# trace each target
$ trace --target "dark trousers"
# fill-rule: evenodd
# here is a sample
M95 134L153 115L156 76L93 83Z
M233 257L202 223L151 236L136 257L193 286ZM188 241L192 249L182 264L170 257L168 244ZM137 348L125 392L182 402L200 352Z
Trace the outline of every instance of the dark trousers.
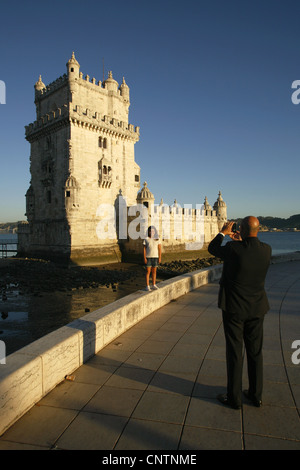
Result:
M242 381L243 359L243 345L245 345L247 358L249 389L249 394L258 401L262 400L263 378L263 359L262 355L263 337L263 327L264 315L257 317L241 320L227 312L223 311L223 324L226 342L227 381L227 395L229 400L238 405L241 405Z

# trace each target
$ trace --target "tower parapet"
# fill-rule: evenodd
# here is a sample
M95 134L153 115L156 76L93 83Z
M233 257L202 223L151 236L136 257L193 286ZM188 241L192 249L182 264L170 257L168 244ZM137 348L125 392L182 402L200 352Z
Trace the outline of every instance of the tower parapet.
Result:
M128 122L128 110L130 105L129 88L124 78L120 88L117 81L113 79L112 72L110 71L106 80L102 83L93 78L91 83L89 75L86 75L83 79L83 74L80 70L80 65L76 59L73 51L71 59L66 63L68 73L63 75L48 85L43 84L41 75L35 85L35 96L36 112L37 118L35 122L26 127L26 137L42 126L47 125L55 119L63 118L68 108L69 112L69 118L74 124L87 127L96 131L111 131L111 135L118 133L122 134L124 138L130 138L135 141L139 141L139 126L134 126Z

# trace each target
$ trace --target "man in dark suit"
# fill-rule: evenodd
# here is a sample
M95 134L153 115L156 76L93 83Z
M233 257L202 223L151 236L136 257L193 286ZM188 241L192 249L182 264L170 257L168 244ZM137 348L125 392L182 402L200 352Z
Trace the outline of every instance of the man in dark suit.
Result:
M224 330L226 342L227 381L227 395L218 395L219 401L236 409L241 409L243 354L243 343L245 346L247 357L249 389L243 393L256 406L260 406L262 402L263 374L262 346L263 342L263 326L264 316L270 308L264 286L266 275L270 264L271 254L271 247L264 243L260 242L257 236L259 229L259 222L256 217L248 216L242 220L239 232L232 232L234 222L226 222L221 231L211 242L208 247L208 251L215 256L220 258L224 261L218 300L218 307L222 309ZM232 240L222 247L224 236L229 235Z

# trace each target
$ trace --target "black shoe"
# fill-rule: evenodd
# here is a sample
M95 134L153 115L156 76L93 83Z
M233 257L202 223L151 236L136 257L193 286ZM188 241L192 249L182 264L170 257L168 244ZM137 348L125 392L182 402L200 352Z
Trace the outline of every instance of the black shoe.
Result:
M251 401L253 405L257 407L261 407L262 405L262 401L260 400L258 400L249 393L249 390L243 390L243 393L246 398L250 401Z
M226 394L219 394L221 395L217 395L217 399L223 404L237 410L241 409L241 405L239 405L230 401L227 396Z

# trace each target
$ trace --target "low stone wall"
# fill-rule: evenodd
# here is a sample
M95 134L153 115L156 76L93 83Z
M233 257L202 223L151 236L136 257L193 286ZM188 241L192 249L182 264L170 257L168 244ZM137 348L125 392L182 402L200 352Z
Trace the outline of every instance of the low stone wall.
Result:
M104 347L148 315L167 304L171 301L203 285L219 279L222 269L222 265L217 265L161 282L158 290L149 292L138 291L114 302L66 325L8 356L5 365L0 365L0 436L36 403L64 379L66 375L70 375L85 362Z

